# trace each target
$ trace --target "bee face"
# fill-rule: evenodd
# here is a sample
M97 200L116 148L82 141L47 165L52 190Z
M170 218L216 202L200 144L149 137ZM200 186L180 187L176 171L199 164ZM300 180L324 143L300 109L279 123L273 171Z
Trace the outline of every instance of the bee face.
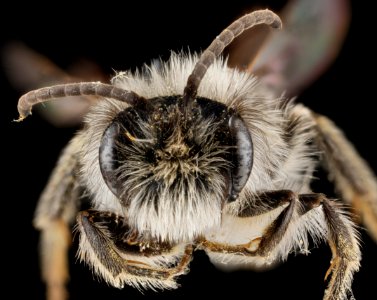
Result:
M196 99L188 115L180 110L181 96L170 96L150 99L140 106L127 108L119 113L107 128L102 138L99 154L99 161L102 175L108 187L125 207L135 215L157 215L171 224L174 224L189 232L190 222L177 224L176 215L183 216L188 215L192 218L203 210L203 202L214 208L213 221L208 222L212 225L218 224L221 214L221 208L228 200L235 200L239 186L239 177L248 177L252 166L252 158L238 149L239 137L234 131L234 119L238 120L237 127L244 122L223 104L215 101L200 97ZM151 232L155 226L151 224L140 226L137 220L136 229L141 232ZM196 228L194 232L187 234L191 238L209 228L207 224L202 228ZM245 147L252 148L251 137L247 132ZM244 155L248 162L245 167L243 159ZM166 239L166 236L157 234L159 238Z

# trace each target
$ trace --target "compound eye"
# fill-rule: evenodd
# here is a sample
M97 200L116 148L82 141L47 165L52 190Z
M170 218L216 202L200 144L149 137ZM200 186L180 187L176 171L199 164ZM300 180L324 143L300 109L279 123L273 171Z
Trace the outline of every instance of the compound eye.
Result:
M146 160L150 158L148 155L154 144L150 142L154 139L145 139L145 134L146 130L143 126L148 123L147 120L148 112L139 106L138 108L128 108L118 114L106 129L103 134L99 150L99 163L102 176L107 186L117 198L123 202L127 202L130 187L129 180L131 176L130 174L134 174L140 167L142 163L148 164Z
M108 126L104 133L102 138L101 143L99 150L99 159L100 169L105 182L111 191L119 198L121 191L121 183L118 179L117 172L116 172L119 166L119 160L120 162L119 154L117 150L117 142L119 138L122 125L116 120Z
M253 145L251 137L249 132L243 120L237 115L232 115L229 120L229 127L235 149L232 159L233 166L231 174L232 176L232 185L229 200L232 201L236 200L239 194L242 190L246 183L250 175L252 169L253 163Z

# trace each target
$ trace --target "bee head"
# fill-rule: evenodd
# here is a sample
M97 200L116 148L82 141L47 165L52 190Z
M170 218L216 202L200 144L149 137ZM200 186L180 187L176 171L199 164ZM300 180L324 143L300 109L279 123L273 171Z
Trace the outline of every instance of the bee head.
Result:
M220 103L209 99L202 98L197 95L198 88L208 68L234 38L247 29L259 24L267 24L275 28L281 27L281 20L269 10L252 13L241 18L232 24L216 38L200 57L188 79L182 96L159 97L147 100L133 101L132 106L119 113L105 131L101 143L99 157L101 171L106 184L126 208L131 225L137 230L163 240L189 240L211 228L220 224L222 208L225 203L236 199L248 180L252 168L253 158L253 150L251 136L243 120L231 109Z

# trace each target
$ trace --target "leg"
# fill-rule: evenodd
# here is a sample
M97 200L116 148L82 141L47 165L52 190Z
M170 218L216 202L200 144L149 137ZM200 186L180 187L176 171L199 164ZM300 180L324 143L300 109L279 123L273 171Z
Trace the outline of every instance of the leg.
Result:
M347 299L348 295L352 294L351 285L354 272L359 271L361 255L354 227L351 221L343 215L335 203L323 198L323 209L328 229L327 238L332 251L332 259L330 267L326 275L326 280L328 275L332 274L327 290L325 291L324 300L328 300Z
M209 252L218 252L227 255L242 257L236 264L247 263L246 256L252 257L258 263L258 259L270 263L274 261L284 260L291 251L308 243L305 236L309 233L315 240L326 238L330 245L333 256L330 268L326 275L333 274L330 281L324 297L325 300L345 299L350 292L353 273L358 270L361 256L354 227L352 223L333 202L329 201L323 194L309 194L297 195L293 198L294 193L287 191L278 191L265 194L265 198L269 195L273 196L277 194L281 196L285 193L288 199L278 198L277 208L272 207L271 213L280 207L280 213L262 230L263 234L247 243L233 245L221 240L214 236L214 241L203 239L200 244ZM253 214L251 208L246 208L252 216L247 223L242 223L248 227L250 233L254 230L253 225L260 223L253 220L257 217ZM242 218L249 218L242 210L238 219L233 219L237 222ZM223 235L226 229L221 229L218 236ZM284 202L288 201L288 207ZM265 213L266 219L269 213ZM271 198L268 202L273 202ZM232 263L231 258L228 262Z
M43 279L46 283L46 289L47 299L52 300L62 300L68 297L65 287L68 277L68 249L71 242L70 224L72 223L77 212L77 208L79 203L79 190L77 184L75 173L78 164L77 159L77 154L80 149L80 141L77 136L65 149L58 163L51 176L47 185L40 198L37 208L34 220L34 226L41 231L41 240L40 244L41 250L41 257L42 275Z
M302 216L307 212L315 207L319 206L318 200L308 195L302 195L298 196L290 190L279 190L277 191L270 191L259 195L253 202L253 206L248 205L239 211L235 219L244 220L251 218L249 226L255 230L254 218L264 216L270 221L257 220L255 223L265 223L264 227L257 230L259 232L254 239L245 243L234 245L235 244L227 245L225 250L222 242L218 245L205 239L198 242L205 248L215 252L224 250L231 252L236 252L256 256L266 256L269 252L273 251L283 238L289 226L291 226L292 218L296 219L298 215ZM270 217L274 214L274 217ZM267 215L271 215L269 218Z
M346 138L339 128L330 120L324 116L316 114L303 107L301 113L309 114L315 122L318 134L317 142L319 149L323 154L323 160L330 174L330 178L334 181L338 191L343 199L352 206L362 222L366 225L373 238L377 241L377 183L375 175L368 165L360 156L355 148Z
M161 242L140 236L135 232L131 231L126 221L123 217L108 212L89 210L79 213L77 220L78 224L77 228L80 233L80 240L78 257L83 261L89 264L93 271L114 287L121 288L126 284L131 285L139 289L146 288L154 289L177 288L175 278L187 271L187 267L190 261L193 249L192 245L181 244L177 245L172 245L166 242Z

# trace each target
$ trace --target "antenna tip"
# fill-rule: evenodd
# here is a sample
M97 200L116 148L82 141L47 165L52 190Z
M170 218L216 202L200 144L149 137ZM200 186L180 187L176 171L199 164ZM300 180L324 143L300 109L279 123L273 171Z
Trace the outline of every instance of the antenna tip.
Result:
M272 11L268 9L264 9L266 10L262 11L264 16L263 17L266 21L266 23L270 25L272 28L277 29L282 29L282 21L278 15Z
M13 122L17 122L17 123L21 122L27 117L33 113L31 111L27 111L21 112L19 109L19 115L18 119L14 119Z

